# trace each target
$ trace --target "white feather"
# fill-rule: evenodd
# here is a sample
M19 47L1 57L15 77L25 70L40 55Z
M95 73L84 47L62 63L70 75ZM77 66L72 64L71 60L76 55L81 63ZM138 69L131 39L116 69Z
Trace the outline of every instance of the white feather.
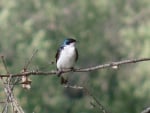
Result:
M76 53L75 50L75 43L71 43L71 44L64 46L64 47L61 51L60 55L57 62L57 68L60 70L68 69L74 66L75 62Z

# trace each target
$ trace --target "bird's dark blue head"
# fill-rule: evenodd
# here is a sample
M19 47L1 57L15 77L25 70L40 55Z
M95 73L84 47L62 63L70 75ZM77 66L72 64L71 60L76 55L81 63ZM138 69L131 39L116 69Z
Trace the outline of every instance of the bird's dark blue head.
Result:
M75 39L67 38L69 39L65 39L63 43L63 46L68 45L71 43L76 42L76 40Z

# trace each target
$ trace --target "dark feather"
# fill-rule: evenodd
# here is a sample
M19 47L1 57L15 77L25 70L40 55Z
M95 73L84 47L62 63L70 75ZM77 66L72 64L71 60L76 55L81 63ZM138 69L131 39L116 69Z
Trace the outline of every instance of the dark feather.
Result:
M62 47L60 47L57 51L56 56L55 54L56 61L57 63L58 58L59 58L61 50L64 48Z
M76 49L75 48L76 56L75 61L77 61L79 56L78 54L78 50Z

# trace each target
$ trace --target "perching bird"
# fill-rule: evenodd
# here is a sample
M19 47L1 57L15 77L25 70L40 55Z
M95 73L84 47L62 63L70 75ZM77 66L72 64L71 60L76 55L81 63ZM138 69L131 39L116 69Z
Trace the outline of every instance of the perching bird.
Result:
M67 69L73 69L73 67L75 63L78 59L78 52L75 46L76 44L76 40L74 39L68 38L70 39L65 39L63 43L57 51L55 58L56 58L57 70L60 71L61 74L61 71L63 71ZM68 81L64 81L64 78L63 77L62 80L62 84L66 82ZM58 75L60 76L60 74Z

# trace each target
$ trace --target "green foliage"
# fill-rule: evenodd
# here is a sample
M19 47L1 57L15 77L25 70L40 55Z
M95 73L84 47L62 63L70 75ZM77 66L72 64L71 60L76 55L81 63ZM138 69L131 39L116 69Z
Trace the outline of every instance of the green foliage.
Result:
M52 69L56 69L56 65L49 65L50 61L55 61L55 53L60 43L67 37L74 37L79 41L78 45L79 53L79 60L76 65L79 67L86 67L113 61L118 61L124 59L146 57L150 57L150 30L149 11L150 1L146 0L129 0L125 1L115 0L71 0L28 0L30 1L22 0L1 0L0 7L0 54L6 55L7 64L11 73L13 73L21 71L25 63L32 54L33 50L38 49L38 53L32 62L32 64L29 69L32 70L37 69L49 71ZM132 113L141 112L143 108L149 105L150 96L149 67L150 63L140 63L142 64L137 64L119 67L119 70L107 69L86 73L72 73L68 74L70 81L75 84L85 84L92 89L91 91L107 109L115 113L125 112L123 113ZM65 89L59 84L59 78L52 76L43 77L37 76L35 77L31 77L32 81L32 87L30 91L26 91L19 86L15 90L15 94L17 95L18 99L26 112L45 113L53 112L54 113L84 113L98 112L96 108L92 108L90 104L91 99L84 95L77 95L84 92L76 92L70 93L69 90ZM1 62L0 67L1 73L4 73L4 69ZM0 85L0 94L4 95Z

